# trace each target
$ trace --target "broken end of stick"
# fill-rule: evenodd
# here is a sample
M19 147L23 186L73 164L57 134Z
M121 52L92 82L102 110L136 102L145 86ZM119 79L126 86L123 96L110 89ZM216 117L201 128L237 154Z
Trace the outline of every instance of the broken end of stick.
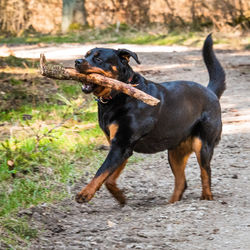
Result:
M141 98L140 100L147 104L151 106L157 106L160 102L160 100L154 97L150 96L148 98L148 96L145 98ZM138 97L137 99L139 99Z
M154 98L149 104L148 102L149 105L154 106L158 105L160 102L160 100L156 98Z
M45 75L44 68L45 63L46 65L46 58L44 54L42 52L40 55L40 73L43 75Z

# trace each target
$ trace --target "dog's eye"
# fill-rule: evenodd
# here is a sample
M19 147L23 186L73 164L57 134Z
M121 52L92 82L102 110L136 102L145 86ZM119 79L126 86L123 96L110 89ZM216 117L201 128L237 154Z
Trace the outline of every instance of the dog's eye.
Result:
M103 62L102 59L98 58L100 57L95 57L95 60L98 62Z
M85 54L85 58L89 56L90 56L91 52L92 51L89 51Z

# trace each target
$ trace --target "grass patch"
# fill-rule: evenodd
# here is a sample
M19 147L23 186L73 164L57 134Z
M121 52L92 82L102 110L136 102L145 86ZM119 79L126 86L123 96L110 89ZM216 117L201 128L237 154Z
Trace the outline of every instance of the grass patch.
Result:
M7 218L2 221L3 226L9 231L16 234L20 237L24 239L28 239L35 238L37 235L37 230L33 229L30 227L25 219L21 219L17 220L12 218Z
M0 39L2 43L11 44L22 44L53 43L100 43L137 44L144 45L148 44L159 45L176 45L199 46L201 45L205 37L210 31L199 31L176 29L174 31L170 31L163 27L150 27L144 30L140 30L122 23L118 33L114 24L104 29L93 29L89 28L79 29L76 31L71 31L65 34L48 35L37 34L26 34L20 37L7 36L1 35ZM214 35L214 39L215 43L226 44L230 44L235 47L244 48L248 46L247 39L249 39L249 34L240 35L232 32L228 33L216 32L215 30Z
M11 67L28 68L38 68L39 64L39 62L37 60L33 59L26 59L18 58L14 56L11 55L7 57L0 57L0 67Z
M0 248L7 249L18 249L18 244L23 250L30 240L36 236L37 232L29 226L27 219L16 215L19 211L45 202L47 203L59 200L69 195L67 187L72 186L87 171L93 174L105 157L106 152L95 149L106 140L97 123L97 109L96 104L91 97L81 96L80 87L74 83L44 79L35 74L26 73L25 76L15 73L22 68L25 69L22 59L18 60L10 58L1 58L2 68L4 76L0 74L1 93L0 104ZM25 64L35 66L36 62L24 59ZM13 68L11 73L4 70L9 70L9 63Z
M14 218L11 216L8 217L0 218L0 234L3 238L0 238L0 245L1 249L26 249L26 248L29 244L30 240L36 238L38 233L36 229L32 228L27 221L28 221L28 218Z
M62 34L54 35L29 35L21 37L0 37L2 43L13 44L26 44L49 43L90 43L103 43L138 44L142 45L147 44L164 45L183 44L189 37L193 37L197 34L193 32L172 32L163 34L161 33L150 33L143 31L128 29L120 30L120 32L116 32L112 26L102 30L98 29L94 29L75 32L71 32L63 35Z

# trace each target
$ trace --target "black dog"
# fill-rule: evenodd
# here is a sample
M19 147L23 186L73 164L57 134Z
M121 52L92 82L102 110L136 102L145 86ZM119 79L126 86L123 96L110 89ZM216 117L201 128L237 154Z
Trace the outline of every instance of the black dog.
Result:
M91 84L83 84L82 89L84 93L94 93L98 98L98 114L99 124L111 145L107 158L101 166L92 180L76 197L76 201L80 203L91 200L95 193L101 186L105 182L107 188L120 204L125 204L125 198L122 191L116 186L116 180L124 168L128 158L132 155L133 151L143 153L154 153L168 149L168 157L175 179L175 187L170 202L172 203L180 200L187 186L185 176L185 169L186 163L191 153L195 152L201 170L202 192L201 199L212 200L213 196L211 192L211 175L210 162L213 154L214 148L220 139L222 129L221 114L219 99L225 89L225 73L213 51L213 42L210 34L204 42L203 51L203 57L208 70L210 79L207 88L197 83L188 81L174 81L157 84L144 78L139 74L134 72L128 63L131 56L138 63L140 63L136 54L126 49L112 50L114 49L97 48L90 50L83 59L75 60L75 66L78 72L89 74L98 73L134 85L139 89L159 99L161 103L153 107L131 97L104 87Z

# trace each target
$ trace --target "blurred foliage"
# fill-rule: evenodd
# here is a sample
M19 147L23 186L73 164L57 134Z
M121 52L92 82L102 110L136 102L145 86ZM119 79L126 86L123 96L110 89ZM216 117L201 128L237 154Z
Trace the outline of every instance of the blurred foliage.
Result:
M240 30L242 31L250 29L250 4L248 0L228 0L224 1L218 0L198 0L194 1L182 0L178 1L172 0L158 0L154 1L146 0L126 0L122 1L118 0L107 0L103 1L95 0L84 1L40 0L27 1L23 0L2 0L0 3L0 31L8 33L17 36L22 36L27 31L31 32L54 33L61 30L66 31L78 30L89 26L97 28L104 28L114 24L125 23L130 26L140 28L147 28L154 24L159 26L166 27L171 31L179 28L196 30L201 31L205 28L220 30L227 29L231 31Z
M203 38L212 31L208 30L200 32L189 29L176 29L170 32L166 29L157 26L142 30L129 26L126 24L120 24L118 30L116 25L110 25L106 28L102 29L93 29L85 26L81 29L72 31L65 34L49 35L51 34L45 35L37 33L33 34L26 34L20 37L0 35L0 39L3 43L10 44L35 44L39 43L41 45L51 43L99 43L103 44L108 43L131 44L135 44L170 45L201 46L203 42ZM220 44L218 43L232 45L232 48L249 48L250 33L241 34L237 32L213 32L214 43ZM0 57L0 65L3 63ZM30 61L27 65L30 65Z
M0 67L16 67L25 68L29 67L34 68L38 68L39 62L36 60L30 59L26 59L18 58L14 56L11 55L7 57L0 57Z

